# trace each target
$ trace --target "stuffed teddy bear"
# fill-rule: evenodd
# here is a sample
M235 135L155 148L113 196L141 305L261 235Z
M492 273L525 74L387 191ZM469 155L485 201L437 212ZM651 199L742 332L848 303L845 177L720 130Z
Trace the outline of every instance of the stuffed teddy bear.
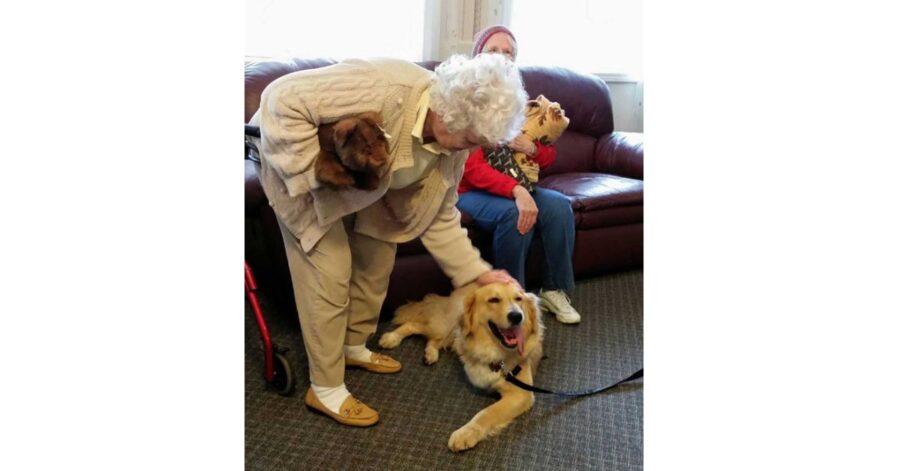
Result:
M526 103L526 120L521 130L531 141L538 140L544 145L548 145L556 141L568 126L569 120L557 102L550 101L540 94L538 97ZM485 149L485 159L495 169L516 179L518 183L532 193L537 182L540 169L537 163L525 154L521 152L515 152L507 146L499 146L493 149Z
M389 156L388 136L382 127L382 118L378 113L369 112L353 117L344 118L334 123L320 125L318 132L320 151L314 167L316 179L334 189L353 187L364 190L373 190L377 187Z

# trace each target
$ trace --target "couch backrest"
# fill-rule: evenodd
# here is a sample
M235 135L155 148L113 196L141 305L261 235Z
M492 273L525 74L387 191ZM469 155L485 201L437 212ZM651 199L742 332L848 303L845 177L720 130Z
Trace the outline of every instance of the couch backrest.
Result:
M558 158L554 165L542 171L542 175L572 172L588 172L592 170L594 151L598 138L612 132L614 128L611 103L607 85L597 77L578 73L567 69L556 67L522 66L521 70L525 88L531 98L542 94L549 100L559 102L570 119L570 126L557 143ZM337 62L330 59L289 59L284 60L250 61L245 64L245 123L249 120L259 107L260 96L265 87L280 76L296 71L324 67ZM432 70L440 63L436 61L419 62L422 67Z
M259 108L261 94L267 85L283 75L300 70L313 69L335 64L336 61L328 59L316 59L310 60L291 59L285 60L249 61L245 64L245 123L249 121Z

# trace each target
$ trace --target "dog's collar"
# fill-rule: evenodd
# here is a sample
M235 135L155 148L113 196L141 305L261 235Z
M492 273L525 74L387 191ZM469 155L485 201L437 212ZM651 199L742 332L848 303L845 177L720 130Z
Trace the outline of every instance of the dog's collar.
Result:
M521 365L517 365L511 372L506 367L503 361L498 362L490 363L489 367L492 371L496 372L501 371L505 375L509 375L516 376L521 370Z

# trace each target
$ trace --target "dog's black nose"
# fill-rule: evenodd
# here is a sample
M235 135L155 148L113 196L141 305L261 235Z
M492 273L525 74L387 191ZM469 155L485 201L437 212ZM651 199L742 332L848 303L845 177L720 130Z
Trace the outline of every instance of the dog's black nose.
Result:
M512 325L517 325L521 323L523 319L523 315L521 312L513 311L509 312L507 316L509 320Z

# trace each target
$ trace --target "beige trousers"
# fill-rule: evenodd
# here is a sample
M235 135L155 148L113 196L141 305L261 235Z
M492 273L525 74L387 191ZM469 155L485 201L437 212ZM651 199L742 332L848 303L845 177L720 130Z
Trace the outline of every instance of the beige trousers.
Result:
M352 231L353 214L344 218L343 223L335 223L309 253L303 252L299 241L279 222L288 260L305 349L308 357L310 381L317 386L334 387L343 384L345 366L343 345L361 345L375 333L380 312L386 293L396 253L396 244L377 240Z

